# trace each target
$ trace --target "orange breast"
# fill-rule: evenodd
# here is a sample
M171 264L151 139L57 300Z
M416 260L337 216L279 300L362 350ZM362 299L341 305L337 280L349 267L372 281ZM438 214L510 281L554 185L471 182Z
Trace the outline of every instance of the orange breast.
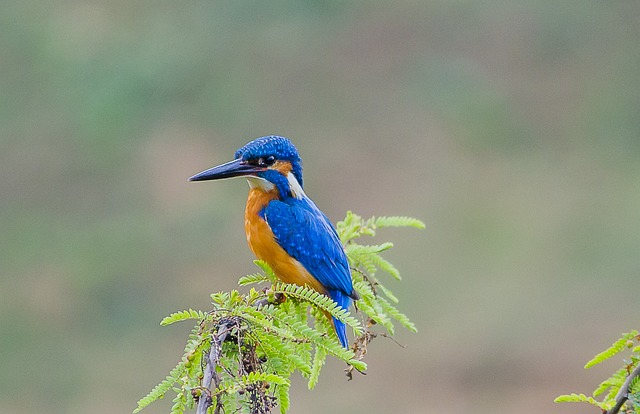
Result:
M319 292L326 294L326 290L322 286L305 268L302 264L288 254L277 242L267 222L260 217L259 213L270 201L277 198L276 190L268 192L258 188L252 188L249 193L245 213L245 230L248 244L257 258L268 263L281 281L288 283L310 287Z

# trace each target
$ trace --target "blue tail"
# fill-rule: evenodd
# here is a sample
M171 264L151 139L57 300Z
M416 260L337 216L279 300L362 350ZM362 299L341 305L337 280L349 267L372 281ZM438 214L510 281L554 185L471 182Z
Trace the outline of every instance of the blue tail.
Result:
M346 327L344 323L334 317L333 322L334 328L340 342L344 348L348 348L348 341L346 333ZM351 302L351 298L347 296L342 292L337 290L331 290L329 293L330 297L342 308L348 310L350 306Z

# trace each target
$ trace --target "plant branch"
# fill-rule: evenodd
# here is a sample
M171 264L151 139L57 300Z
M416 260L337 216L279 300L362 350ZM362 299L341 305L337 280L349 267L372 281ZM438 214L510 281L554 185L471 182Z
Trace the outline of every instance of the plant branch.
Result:
M615 398L616 404L613 408L604 414L617 414L621 408L628 398L628 394L631 383L635 377L640 376L640 364L638 364L628 377L620 388Z
M197 410L197 414L206 414L208 409L212 404L211 384L214 383L214 389L217 389L221 380L216 371L219 361L222 344L226 339L234 322L228 320L222 320L218 326L216 332L211 332L211 348L205 360L205 366L202 371L204 375L201 384L203 392L198 402ZM219 396L217 396L216 413L218 413L220 408Z

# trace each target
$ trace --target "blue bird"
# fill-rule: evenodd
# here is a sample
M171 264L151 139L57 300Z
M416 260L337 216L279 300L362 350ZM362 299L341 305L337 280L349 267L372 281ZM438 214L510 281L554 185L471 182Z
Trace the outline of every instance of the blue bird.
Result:
M234 160L206 170L191 177L188 181L203 181L243 176L247 178L250 188L245 211L245 231L248 244L257 258L268 263L281 281L311 288L330 297L342 308L348 310L352 301L359 298L353 287L350 270L346 254L335 229L328 218L316 206L303 190L302 162L297 150L288 138L277 136L264 136L250 142L236 151ZM348 348L345 323L333 318L332 323L342 347Z

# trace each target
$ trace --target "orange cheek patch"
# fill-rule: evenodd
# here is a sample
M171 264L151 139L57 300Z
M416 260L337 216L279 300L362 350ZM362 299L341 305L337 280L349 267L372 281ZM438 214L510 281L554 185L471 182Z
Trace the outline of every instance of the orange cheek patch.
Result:
M286 161L276 161L271 168L278 171L279 172L283 175L287 177L288 173L292 171L292 166L290 162Z

